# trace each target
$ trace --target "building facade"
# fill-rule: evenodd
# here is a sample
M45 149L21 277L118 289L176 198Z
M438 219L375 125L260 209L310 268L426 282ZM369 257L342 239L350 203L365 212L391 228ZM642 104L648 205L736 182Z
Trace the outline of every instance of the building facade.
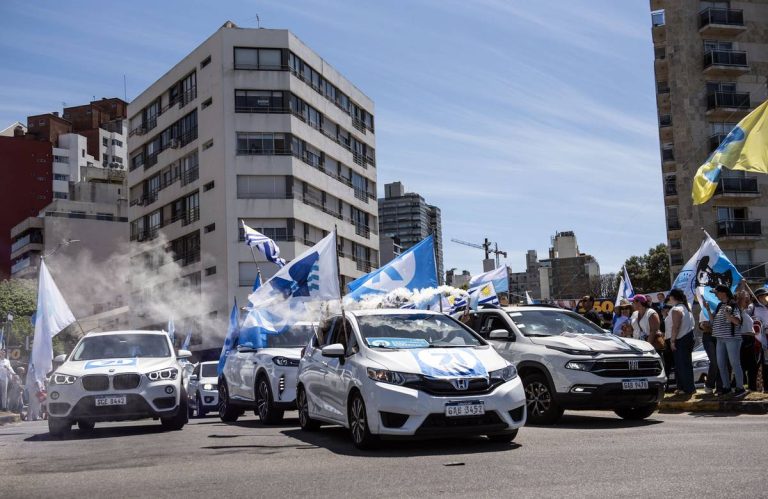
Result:
M433 235L436 256L437 272L439 283L443 284L443 251L441 213L438 207L427 204L423 197L416 193L407 193L401 182L395 182L385 185L385 197L379 199L378 213L379 217L379 231L383 236L399 238L403 251L407 250L428 236Z
M162 236L191 285L190 290L212 296L212 309L189 312L221 318L217 330L196 332L193 342L198 349L220 348L233 299L245 305L256 275L257 264L245 243L240 221L276 240L283 258L290 261L337 227L342 285L379 266L373 102L288 30L242 29L228 22L136 98L129 106L129 137L130 239L143 244ZM264 280L272 276L278 268L255 253ZM166 318L145 318L150 324Z
M536 250L528 250L526 254L526 270L522 272L518 272L510 273L509 285L509 289L512 301L519 300L524 301L526 290L532 299L542 299L541 272L541 268Z
M574 232L570 231L557 232L552 238L548 259L539 261L540 289L540 299L577 299L585 295L593 294L596 281L600 276L600 270L598 262L592 255L581 253Z
M738 122L766 98L768 67L768 3L761 1L701 1L651 0L652 30L663 187L671 272L673 277L698 248L704 237L701 227L711 235L749 281L763 283L767 274L764 264L768 259L768 241L763 234L765 221L768 217L768 176L725 170L713 198L703 205L693 206L691 197L692 180L698 168Z

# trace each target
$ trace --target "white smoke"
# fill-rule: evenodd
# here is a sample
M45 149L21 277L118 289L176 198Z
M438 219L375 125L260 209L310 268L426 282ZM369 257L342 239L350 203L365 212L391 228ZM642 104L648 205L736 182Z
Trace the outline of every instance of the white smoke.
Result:
M425 308L431 303L436 302L436 297L440 295L442 299L450 299L452 296L455 301L461 298L468 298L468 293L461 289L446 285L435 287L425 288L413 291L403 288L399 288L384 294L368 294L363 296L361 300L347 303L345 301L345 307L350 310L365 310L385 308L400 308L405 305L413 303L419 308Z

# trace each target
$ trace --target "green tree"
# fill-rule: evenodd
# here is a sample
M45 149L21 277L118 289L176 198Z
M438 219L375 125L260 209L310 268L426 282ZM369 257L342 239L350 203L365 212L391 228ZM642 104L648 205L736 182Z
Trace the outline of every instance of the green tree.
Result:
M23 343L23 338L32 333L32 326L29 319L36 309L36 281L24 279L11 279L0 281L0 319L4 324L6 334L11 331L8 344L16 345ZM13 315L13 321L10 326L5 322L9 314Z
M626 260L625 265L628 274L636 293L648 293L658 291L665 291L669 290L671 284L670 277L669 258L666 244L660 244L653 248L650 248L647 254L640 256L633 256Z

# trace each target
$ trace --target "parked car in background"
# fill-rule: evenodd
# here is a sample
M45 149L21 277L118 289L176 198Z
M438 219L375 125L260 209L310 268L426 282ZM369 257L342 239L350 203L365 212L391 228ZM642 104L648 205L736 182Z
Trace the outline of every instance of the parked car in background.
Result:
M190 416L204 417L210 411L218 411L218 361L199 362L194 368L190 376L187 392L189 399L189 408Z

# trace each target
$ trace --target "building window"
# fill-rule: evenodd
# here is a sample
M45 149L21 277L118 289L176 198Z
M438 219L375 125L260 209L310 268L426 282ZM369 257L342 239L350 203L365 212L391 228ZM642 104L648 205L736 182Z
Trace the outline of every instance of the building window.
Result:
M287 183L285 176L262 175L237 175L237 198L242 199L286 199Z
M114 219L114 215L109 213L98 213L96 214L96 218L97 220L106 221L113 221Z
M681 240L679 239L670 239L669 241L670 249L673 250L681 250Z
M216 267L214 266L210 267L205 269L205 275L208 276L216 274Z
M201 69L205 67L211 63L211 57L210 55L201 61L200 66Z
M210 224L204 227L204 233L209 233L214 231L215 229L215 223L211 224Z
M662 10L658 10L651 12L652 22L652 27L659 27L665 25L665 12L662 8Z
M109 144L109 139L105 137L102 140L103 147L104 146L108 146Z
M674 254L670 254L670 265L673 266L679 266L683 265L683 258L681 254L677 253L672 253Z
M208 107L212 104L212 98L209 98L202 102L201 107L202 109L206 109Z
M214 181L213 181L206 183L203 187L203 191L206 192L214 188Z
M68 199L68 194L66 193L54 191L53 196L56 199ZM41 197L40 195L40 199L43 199L42 195Z
M242 155L262 155L285 154L291 154L286 141L286 136L282 133L261 133L237 132L237 154Z
M285 101L285 94L281 91L255 90L235 90L235 112L259 112L264 113L287 112Z
M665 94L670 92L670 89L667 81L658 81L656 82L657 92L659 94Z
M54 180L67 181L69 179L68 175L60 174L56 174L54 173L53 177ZM38 177L38 180L44 181L46 177Z
M234 63L235 69L283 70L282 61L282 53L280 49L254 48L250 48L234 47Z
M113 147L114 146L122 147L123 146L123 142L117 139L112 139L111 143L112 143Z
M661 47L655 47L654 50L654 55L656 60L662 60L666 58L666 50L664 46L659 46Z

